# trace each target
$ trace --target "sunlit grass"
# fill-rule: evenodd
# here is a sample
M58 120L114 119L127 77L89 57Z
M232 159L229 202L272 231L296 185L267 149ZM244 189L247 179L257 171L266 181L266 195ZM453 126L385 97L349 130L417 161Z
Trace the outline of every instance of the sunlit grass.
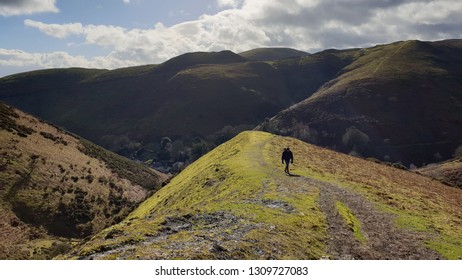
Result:
M312 146L292 138L282 137L260 132L244 132L201 158L178 175L165 187L147 200L120 224L112 227L122 232L122 236L111 239L104 238L106 231L84 246L81 252L98 252L107 247L124 247L126 243L141 242L143 246L136 247L137 256L170 256L174 258L214 258L214 254L202 247L214 240L225 247L227 256L233 258L243 258L316 259L326 255L327 223L325 215L319 208L320 189L315 186L298 185L296 178L284 175L280 154L283 147L290 147L295 156L292 175L331 184L362 196L375 206L376 210L391 213L397 227L426 234L428 238L425 242L429 248L436 250L445 258L458 259L460 254L461 219L460 210L454 205L461 195L459 190L448 188L436 182L416 174ZM368 241L357 216L342 201L336 201L336 209L345 221L355 239L367 246ZM200 223L193 218L203 215L216 215L216 213L226 213L235 219L228 228L219 229L217 224ZM187 231L172 232L165 236L166 221L174 217L191 224ZM180 256L172 247L184 248L199 240L201 245L196 248L182 249L184 253ZM239 241L230 241L231 236L239 236ZM136 257L132 253L123 256Z

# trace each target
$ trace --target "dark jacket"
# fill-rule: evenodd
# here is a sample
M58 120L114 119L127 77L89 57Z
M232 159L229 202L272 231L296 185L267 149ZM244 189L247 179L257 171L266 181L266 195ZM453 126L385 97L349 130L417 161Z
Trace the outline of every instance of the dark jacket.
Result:
M291 161L293 164L293 155L291 151L288 148L283 150L285 151L282 154L282 162L287 161Z

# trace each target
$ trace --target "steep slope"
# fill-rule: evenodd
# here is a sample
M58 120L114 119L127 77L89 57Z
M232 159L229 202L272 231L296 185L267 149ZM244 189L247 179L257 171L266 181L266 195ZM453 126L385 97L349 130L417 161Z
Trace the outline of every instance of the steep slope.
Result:
M75 69L57 69L25 73L0 79L0 99L21 109L54 123L122 155L145 161L190 162L210 148L227 140L237 132L262 124L261 129L283 135L290 135L306 141L347 153L418 166L450 158L462 141L461 52L461 39L435 42L406 41L362 49L328 50L313 54L271 61L252 61L229 51L187 53L158 65L149 65L113 70ZM281 54L293 52L283 49L259 49L249 53L260 54L274 51ZM166 149L161 143L162 139L170 139L176 150Z
M266 126L269 130L278 131L283 134L294 135L323 146L328 146L343 152L375 157L381 160L419 165L450 158L462 140L462 102L461 87L462 64L460 40L435 42L406 41L359 50L353 62L342 70L337 77L324 85L309 98L275 116Z
M277 136L262 132L243 132L231 140L221 145L189 166L162 189L143 203L122 222L103 231L59 258L110 259L318 259L322 258L341 259L462 259L462 191L442 184L420 175L316 147L292 138ZM280 153L283 147L290 147L296 157L290 176L285 175L280 160Z
M441 163L437 163L428 165L417 170L420 173L440 181L448 185L460 188L462 189L462 158L458 158L450 160Z
M114 71L73 69L39 71L6 77L0 80L0 99L10 104L63 127L94 142L112 150L128 156L139 156L144 160L156 157L162 137L169 136L173 141L180 140L188 147L198 137L204 139L218 132L226 126L241 127L252 127L295 102L288 93L284 78L275 68L265 62L250 62L246 59L229 51L213 53L189 53L171 59L162 64L118 69ZM62 76L72 75L66 83L56 82L57 72ZM74 75L77 71L82 75Z
M279 60L296 57L305 56L309 55L309 53L289 48L259 48L239 53L239 55L247 59L257 61L272 61Z
M314 93L325 83L335 78L343 68L351 64L358 56L358 49L351 49L349 50L327 50L310 55L279 60L271 63L283 76L288 88L288 90L293 101L301 101L309 97Z
M0 249L0 259L31 259L50 258L70 247L70 243L98 232L108 226L121 220L149 195L159 188L166 178L149 169L114 154L31 116L0 103L0 231L2 238Z

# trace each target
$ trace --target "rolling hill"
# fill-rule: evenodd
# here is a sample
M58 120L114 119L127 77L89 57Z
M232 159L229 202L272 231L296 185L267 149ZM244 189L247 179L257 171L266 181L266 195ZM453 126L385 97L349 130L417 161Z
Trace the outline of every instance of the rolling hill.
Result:
M408 165L413 164L419 166L429 163L451 158L457 148L462 145L462 97L461 93L462 83L462 49L460 40L447 40L436 42L407 41L356 50L353 62L341 70L335 78L325 84L307 99L279 113L269 121L260 127L265 130L294 136L319 145L329 147L347 153L357 154L367 157L374 157L384 161L399 162Z
M349 59L339 58L335 60L336 54L321 54L303 58L292 58L279 62L250 61L243 57L228 51L213 53L198 52L185 54L171 59L159 65L150 65L111 70L81 69L77 68L44 70L18 74L0 79L0 100L40 117L107 148L129 157L134 157L144 160L156 158L160 151L159 143L163 137L169 137L173 142L178 141L185 152L199 141L206 141L212 144L226 141L230 136L223 137L223 129L231 127L235 130L249 129L287 107L306 98L348 64Z
M290 49L278 48L258 49L238 54L228 51L186 53L158 65L149 65L112 70L84 69L55 69L22 73L0 79L0 99L16 107L60 126L93 142L127 157L158 162L191 162L207 151L243 130L251 129L258 125L261 130L297 138L342 152L410 166L415 165L420 167L426 164L450 159L458 147L462 145L462 103L461 88L462 54L461 40L447 40L435 42L407 41L360 49L326 50L310 55Z
M317 259L462 259L462 191L445 185L421 175L317 147L293 138L278 136L263 132L252 131L242 133L207 154L186 168L163 188L148 199L121 222L98 233L89 240L78 245L68 253L57 257L61 259ZM280 159L280 153L283 147L290 147L295 156L291 177L284 174Z
M73 243L92 235L113 224L120 221L148 196L161 187L162 182L166 180L165 176L97 146L87 141L4 104L0 103L0 230L2 241L0 245L0 259L48 259L70 248Z

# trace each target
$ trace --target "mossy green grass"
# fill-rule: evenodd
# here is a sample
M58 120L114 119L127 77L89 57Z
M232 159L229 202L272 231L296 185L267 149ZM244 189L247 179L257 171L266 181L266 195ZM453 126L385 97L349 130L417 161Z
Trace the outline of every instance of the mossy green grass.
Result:
M316 182L326 187L333 186L366 200L378 211L388 213L396 227L416 232L426 237L421 245L436 251L445 259L460 259L461 211L457 206L461 199L460 190L448 187L418 174L323 149L289 137L282 137L263 132L247 131L221 145L192 164L171 180L169 184L145 201L122 222L106 230L67 256L106 258L118 252L117 258L218 259L319 259L327 255L327 246L329 235L327 218L320 206L321 191ZM336 209L352 232L354 238L367 247L369 242L361 220L347 204L339 200L335 200ZM280 154L284 147L290 147L295 156L294 163L291 167L291 176L284 174ZM115 236L110 232L119 232Z

